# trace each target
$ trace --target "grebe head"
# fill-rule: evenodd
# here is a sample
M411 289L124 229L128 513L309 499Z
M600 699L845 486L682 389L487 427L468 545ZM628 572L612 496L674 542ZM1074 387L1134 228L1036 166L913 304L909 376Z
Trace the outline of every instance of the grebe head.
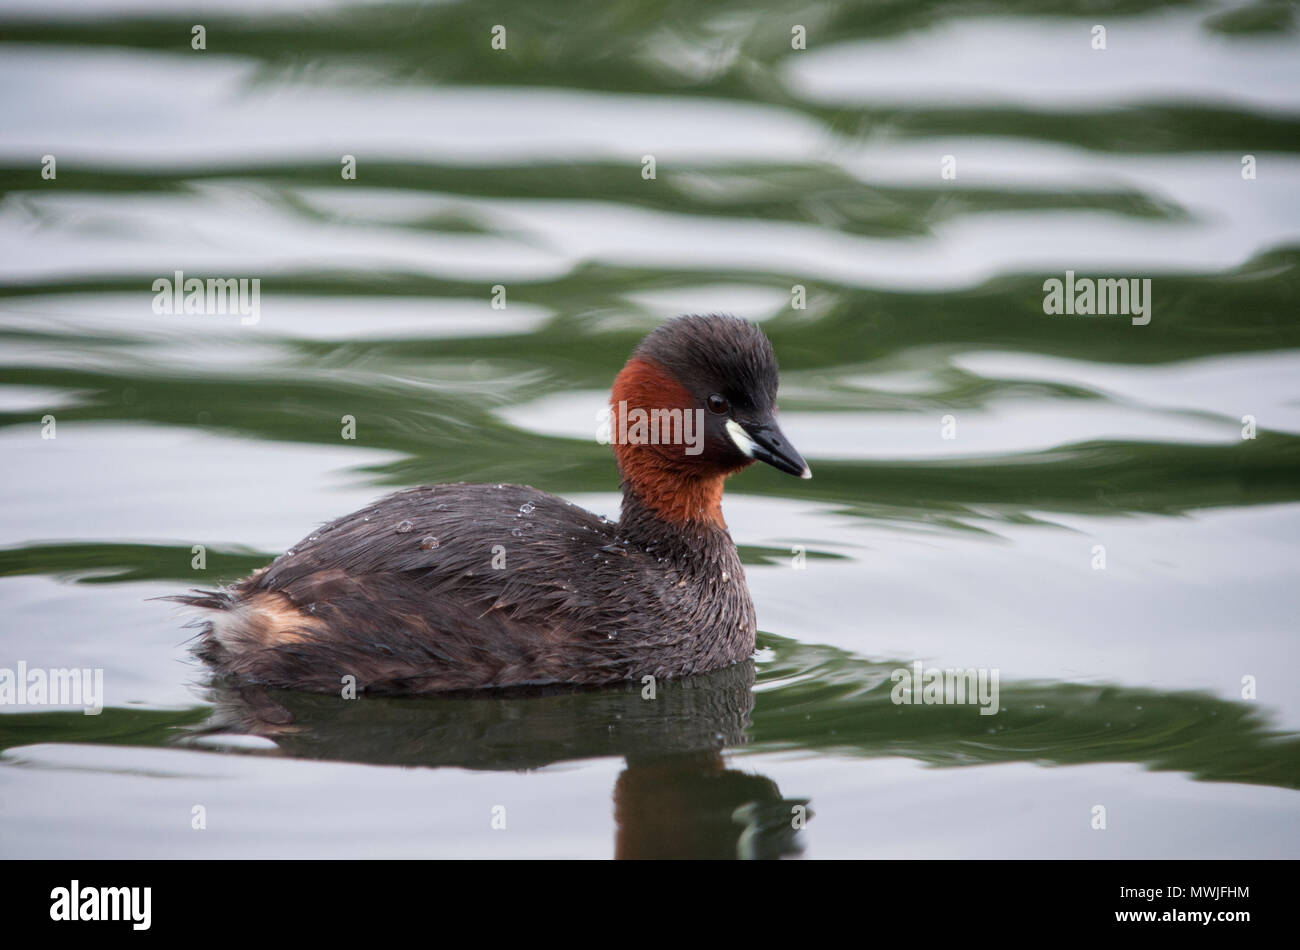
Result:
M759 460L789 474L810 479L812 471L776 423L777 362L770 342L756 325L734 317L719 315L677 317L655 329L637 347L615 381L611 394L611 439L625 488L661 518L671 521L712 521L721 524L720 499L724 477Z

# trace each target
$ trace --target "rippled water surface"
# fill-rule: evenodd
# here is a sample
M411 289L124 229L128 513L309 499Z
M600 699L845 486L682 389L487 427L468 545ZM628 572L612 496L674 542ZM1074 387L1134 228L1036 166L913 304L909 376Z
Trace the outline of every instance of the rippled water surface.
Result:
M596 856L1143 857L1300 855L1297 543L1300 527L1300 48L1291 4L836 2L788 10L780 3L404 3L51 0L0 9L0 666L103 668L104 712L9 705L0 719L0 851L7 856ZM641 695L638 690L354 702L212 684L187 653L185 615L153 598L232 580L268 561L318 525L399 486L454 480L527 482L614 517L619 503L612 459L592 437L606 388L639 337L668 315L718 309L760 321L780 354L782 425L814 467L810 483L754 469L732 479L723 511L743 554L763 633L753 662ZM891 703L891 672L914 664L999 671L998 711ZM261 279L260 316L154 314L153 281L175 273ZM1152 317L1045 315L1043 283L1076 276L1150 278ZM791 50L792 25L806 27L807 50ZM205 25L206 50L191 49L193 24Z

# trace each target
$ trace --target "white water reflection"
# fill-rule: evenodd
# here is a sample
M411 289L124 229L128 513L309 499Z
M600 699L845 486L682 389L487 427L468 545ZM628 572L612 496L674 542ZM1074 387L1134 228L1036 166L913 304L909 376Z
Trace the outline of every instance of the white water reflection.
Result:
M1023 18L1008 17L953 18L902 36L843 42L831 36L784 62L783 79L796 94L821 103L968 106L1010 105L1050 110L1106 110L1139 103L1222 105L1292 113L1300 112L1300 45L1290 36L1228 37L1204 28L1204 6L1137 16ZM1105 28L1105 49L1093 48L1094 27Z

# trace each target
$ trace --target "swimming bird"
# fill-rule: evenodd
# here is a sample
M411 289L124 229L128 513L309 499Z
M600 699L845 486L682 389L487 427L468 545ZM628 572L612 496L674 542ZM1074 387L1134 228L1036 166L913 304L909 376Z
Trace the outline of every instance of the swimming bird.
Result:
M725 479L756 461L806 479L812 472L776 424L777 362L770 342L756 325L729 315L689 315L657 326L634 350L612 385L610 435L623 490L620 518L611 522L548 492L517 484L440 484L403 490L322 526L267 566L227 588L171 598L205 611L196 651L214 670L260 684L320 692L417 693L560 684L593 685L650 677L671 678L718 669L748 658L755 649L756 616L737 550L723 519L721 504Z

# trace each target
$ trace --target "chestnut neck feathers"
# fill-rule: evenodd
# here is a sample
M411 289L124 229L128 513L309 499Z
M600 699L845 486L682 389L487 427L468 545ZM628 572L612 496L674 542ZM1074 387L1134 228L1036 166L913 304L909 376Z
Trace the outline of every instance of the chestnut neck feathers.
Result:
M676 525L703 523L725 528L721 511L723 482L728 472L701 458L687 455L685 445L638 443L619 438L617 413L626 412L679 409L684 413L695 411L694 401L684 387L669 375L663 367L645 358L633 356L617 378L611 392L611 411L616 414L613 449L621 476L625 502L624 518L638 507L666 522Z

